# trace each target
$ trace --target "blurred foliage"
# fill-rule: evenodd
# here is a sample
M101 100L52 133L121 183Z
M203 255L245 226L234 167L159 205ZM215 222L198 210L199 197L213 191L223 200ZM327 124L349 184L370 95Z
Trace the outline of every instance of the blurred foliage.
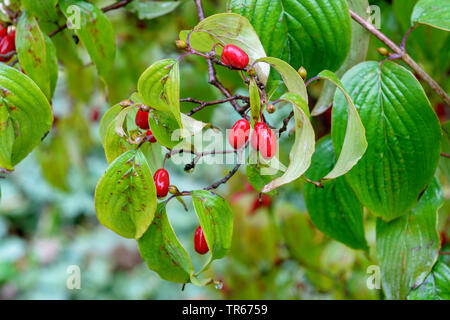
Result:
M283 192L274 196L270 205L257 208L258 196L246 183L245 169L217 191L230 201L235 217L232 249L227 257L213 265L213 278L223 280L223 286L199 288L188 284L183 291L181 285L161 280L156 273L150 272L140 257L135 241L122 238L99 224L94 212L94 188L107 164L98 136L99 119L107 109L135 92L138 77L155 60L179 56L174 43L180 30L188 29L197 23L197 14L193 1L183 1L176 10L162 17L141 21L131 12L120 10L108 13L114 27L118 47L114 69L106 80L107 86L99 80L93 65L86 65L87 54L68 31L54 38L58 50L64 50L53 106L56 119L55 128L42 145L17 167L15 172L0 180L1 191L0 210L0 299L204 299L382 299L381 290L368 290L366 283L368 278L367 267L377 263L374 252L375 236L375 218L365 213L366 236L372 250L368 253L352 250L320 233L313 225L307 213L303 198L303 181L284 187ZM408 38L407 49L446 90L450 89L448 73L450 38L434 28L422 27ZM220 98L220 93L207 83L207 66L201 58L190 56L182 66L182 97L188 96L208 100ZM216 181L228 168L198 164L193 173L186 174L181 166L174 166L169 161L167 165L180 190L196 189ZM407 9L396 7L396 1L369 1L381 7L382 31L399 44L408 27ZM193 235L198 222L191 204L187 214L179 203L172 201L167 211L183 246L193 253ZM207 121L214 116L216 126L230 127L239 118L225 106L204 109L196 115L197 120ZM450 179L442 175L445 203L440 211L439 230L450 238ZM243 90L239 76L220 67L217 74L226 87L238 93ZM66 289L67 267L77 264L81 270L81 290ZM226 0L204 1L206 15L225 11ZM383 60L375 49L383 45L372 36L368 60ZM325 135L330 128L326 114L315 121L317 131ZM311 99L317 99L321 86L320 82L311 87ZM288 111L282 108L268 120L283 119ZM286 158L290 143L280 140L281 154ZM192 255L197 268L205 258ZM435 105L439 99L425 86ZM99 6L108 5L110 1L94 1ZM187 103L182 105L183 112L193 106ZM444 173L449 164L443 163L440 170ZM442 72L442 64L436 61L445 62L447 72ZM450 250L449 245L441 250Z

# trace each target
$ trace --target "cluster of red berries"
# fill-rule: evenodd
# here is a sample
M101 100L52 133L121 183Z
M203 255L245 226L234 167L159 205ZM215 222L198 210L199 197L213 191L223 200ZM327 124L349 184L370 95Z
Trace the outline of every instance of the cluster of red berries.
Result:
M10 30L9 32L7 27L0 27L0 54L4 55L15 50L16 50L15 43L15 30ZM8 60L9 60L9 58L7 59L0 57L0 61L4 62Z
M263 122L257 122L255 125L252 137L251 138L251 144L252 148L260 152L263 157L268 160L274 157L277 150L277 142L276 137L272 130ZM249 64L249 57L243 50L236 46L232 45L226 45L223 50L221 58L223 63L237 69L243 69ZM229 144L235 149L240 149L246 145L250 135L250 125L248 121L244 119L241 119L234 124L229 135Z
M170 183L169 173L163 167L155 172L153 179L155 184L157 197L162 198L166 197L169 191ZM136 115L135 122L138 127L143 130L147 130L147 135L149 143L155 143L156 139L150 129L148 120L149 112L139 109ZM209 250L208 246L205 239L201 226L199 226L195 232L194 241L194 246L196 251L200 254L206 254Z
M259 122L255 124L253 133L251 139L251 145L254 150L259 151L262 156L266 159L269 160L275 156L277 149L277 140L275 135L273 131L263 122ZM250 134L250 125L248 121L244 119L241 119L234 124L229 134L229 142L231 146L235 149L239 149L243 147L247 144Z

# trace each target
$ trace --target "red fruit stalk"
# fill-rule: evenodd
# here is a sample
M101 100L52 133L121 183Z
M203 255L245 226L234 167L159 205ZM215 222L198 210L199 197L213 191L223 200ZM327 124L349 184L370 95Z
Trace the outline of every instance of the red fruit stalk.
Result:
M264 193L261 197L261 202L258 195L255 199L252 205L250 212L252 215L257 209L265 207L270 208L272 204L272 198L269 196L265 194Z
M253 149L259 151L262 156L266 159L269 160L275 156L277 149L277 142L276 137L272 130L263 122L257 122L255 126L251 139L251 145Z
M157 197L159 198L163 198L164 197L168 194L170 182L168 172L164 169L160 169L155 172L155 173L153 177L156 188Z
M198 226L195 232L194 239L194 247L197 253L202 254L200 255L206 254L209 250L206 240L204 236L203 230L202 230L201 226Z
M234 68L238 69L242 69L246 68L249 63L249 58L247 54L241 49L238 47L234 45L226 45L223 50L221 57L221 61L225 64Z
M249 122L243 119L241 119L234 124L229 134L229 142L231 146L235 149L239 149L243 147L247 142L249 138L250 132L250 126Z
M148 120L149 112L139 109L136 115L135 122L138 127L144 130L148 130L149 128L149 124Z

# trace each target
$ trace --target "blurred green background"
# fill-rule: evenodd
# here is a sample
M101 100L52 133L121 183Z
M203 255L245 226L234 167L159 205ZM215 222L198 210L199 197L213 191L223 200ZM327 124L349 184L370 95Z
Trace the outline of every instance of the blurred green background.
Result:
M122 238L99 224L94 211L94 188L107 165L98 135L99 120L108 107L127 98L134 91L140 74L155 60L179 56L174 43L180 30L188 29L198 23L194 1L183 1L176 10L162 17L140 21L135 14L122 10L107 13L114 25L118 47L115 69L106 86L101 82L82 47L71 42L78 56L73 57L69 50L60 68L60 76L53 104L56 121L54 129L41 146L17 167L15 172L0 180L1 189L0 212L0 299L311 299L379 299L383 297L381 290L368 290L366 283L368 278L367 267L376 264L374 252L366 253L352 250L320 233L312 224L307 214L302 194L303 185L300 181L284 188L270 201L270 205L254 209L257 194L246 186L245 172L241 172L217 191L231 202L235 217L233 248L227 257L214 263L211 272L214 278L223 281L223 286L200 288L188 284L183 291L181 285L164 281L146 267L139 255L135 241ZM442 54L450 45L450 38L423 26L408 40L408 50L448 91L450 78L436 59L444 61L448 70L449 57ZM182 96L209 100L221 98L220 93L207 83L207 67L202 59L188 57L182 64ZM193 173L185 173L182 166L175 166L168 161L172 182L181 190L191 190L211 184L226 173L227 166L198 165ZM203 258L194 253L192 239L198 222L191 205L187 213L177 201L172 201L167 211L173 226L182 243L192 255L195 263L200 266ZM381 7L382 31L399 43L407 27L402 19L404 12L387 1L370 1ZM238 119L226 104L213 108L206 108L196 115L197 119L214 123L217 127L228 128ZM219 67L219 76L227 88L246 94L237 75ZM66 288L67 268L72 265L79 265L81 272L81 290L70 290ZM225 11L226 1L204 1L206 15ZM374 247L374 218L366 214L366 233L370 246ZM448 181L442 178L446 202L441 211L442 218L450 209L450 193ZM315 125L319 133L326 134L330 128L326 116L317 119ZM382 60L375 49L381 44L372 38L368 60ZM311 100L317 99L321 88L320 83L311 87ZM448 234L449 220L440 219L440 230ZM285 156L291 142L281 140L280 145ZM288 111L280 109L271 121L283 118ZM430 92L432 104L438 108L438 99ZM94 1L101 7L112 1ZM445 169L450 164L442 163L443 174ZM193 105L185 104L184 111ZM438 46L433 39L443 42Z

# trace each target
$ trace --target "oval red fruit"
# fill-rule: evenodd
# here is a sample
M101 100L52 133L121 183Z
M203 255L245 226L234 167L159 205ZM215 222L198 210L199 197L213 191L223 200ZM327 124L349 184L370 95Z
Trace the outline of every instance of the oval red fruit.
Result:
M201 226L198 226L195 232L194 239L194 246L197 253L202 254L202 255L207 253L209 250L206 240L204 236L203 230L202 230Z
M144 130L148 130L149 128L149 124L148 120L149 112L139 109L136 115L135 122L138 127Z
M248 121L244 119L241 119L234 124L229 134L229 142L231 146L235 149L239 149L243 147L247 142L250 134L250 125Z
M0 39L0 54L4 54L3 55L15 50L15 48L14 39L13 39L8 35ZM2 61L4 62L9 60L9 57L8 59L0 58L0 61Z
M146 136L147 136L149 140L147 140L151 143L156 143L157 141L153 134L151 130L149 129L147 132Z
M153 177L156 188L157 197L160 198L164 197L168 194L170 182L168 172L164 169L160 169L155 172L155 173Z
M238 47L234 45L226 45L223 50L221 57L222 62L227 65L231 66L238 69L244 69L249 63L249 58L247 54L241 49Z
M277 140L275 135L271 129L263 122L258 122L255 126L252 136L251 141L252 148L260 152L263 157L268 160L274 157L276 153L277 149Z

